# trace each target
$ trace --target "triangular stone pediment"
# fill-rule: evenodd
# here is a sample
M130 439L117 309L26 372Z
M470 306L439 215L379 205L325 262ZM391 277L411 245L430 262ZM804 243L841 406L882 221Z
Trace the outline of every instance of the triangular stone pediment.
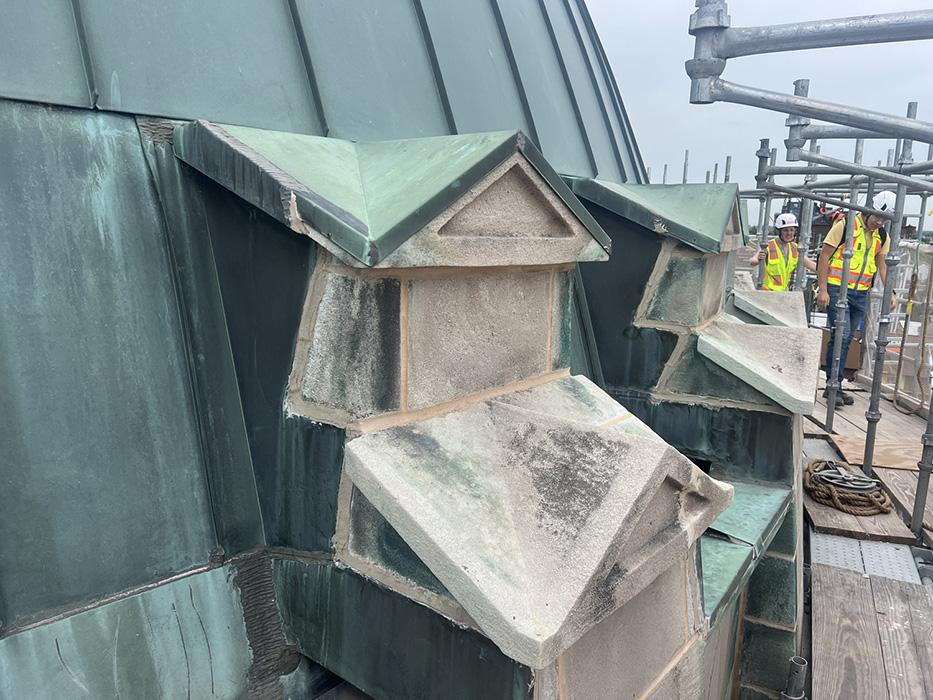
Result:
M550 238L571 237L575 233L573 225L567 221L567 215L560 212L548 199L534 180L519 163L514 163L504 174L476 196L469 204L458 212L438 230L438 236L518 238Z
M509 656L534 668L543 668L604 617L622 605L688 549L705 528L728 504L730 489L707 476L594 385L581 377L569 377L472 405L460 411L363 435L346 444L345 472L477 624Z
M574 261L594 261L607 259L606 251L581 223L574 213L522 154L516 153L467 191L445 211L425 226L402 246L379 263L375 267L423 267L529 265L559 264Z

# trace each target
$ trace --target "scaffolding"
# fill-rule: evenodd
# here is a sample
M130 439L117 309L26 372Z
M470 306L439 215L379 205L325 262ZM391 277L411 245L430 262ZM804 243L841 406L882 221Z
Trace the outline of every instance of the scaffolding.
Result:
M700 105L722 101L742 104L787 114L786 161L805 165L777 168L774 153L765 139L758 150L757 190L745 194L761 201L758 231L760 238L768 222L772 200L775 194L796 197L802 202L801 247L809 250L814 201L841 208L847 217L842 257L843 267L836 304L835 339L842 339L848 313L849 262L853 256L853 232L857 212L890 220L890 247L885 259L887 269L881 294L875 297L873 358L867 377L872 382L862 469L871 475L882 388L887 383L896 394L901 380L896 368L894 379L885 380L894 353L895 365L903 375L913 320L919 266L899 268L907 195L921 195L925 211L927 195L933 191L933 149L924 162L913 163L913 141L933 144L933 124L917 120L917 104L911 101L904 118L810 98L808 80L796 80L793 96L728 82L720 78L729 59L758 54L933 38L933 10L915 11L757 27L732 27L726 0L696 0L697 9L690 17L689 31L695 38L694 57L685 63L691 81L690 102ZM919 540L922 530L922 516L933 463L933 414L927 397L928 420L911 527ZM886 167L872 167L862 163L864 139L897 139L897 146ZM846 161L820 154L820 139L855 139L854 160ZM922 338L919 334L909 363L915 378L925 350L930 305L925 296L921 314ZM841 374L834 371L827 376L826 431L832 432L836 397L841 388ZM896 187L895 209L874 210L872 195L886 187ZM802 185L788 186L776 183L776 176L805 175ZM840 367L843 342L836 342L827 366ZM845 179L818 182L819 176L843 174ZM889 347L891 330L896 341L900 330L900 343ZM922 252L918 244L915 259L919 262ZM912 270L905 288L905 270ZM795 286L802 287L802 273ZM917 231L922 232L923 213ZM929 379L923 391L929 394ZM811 124L811 119L828 123Z

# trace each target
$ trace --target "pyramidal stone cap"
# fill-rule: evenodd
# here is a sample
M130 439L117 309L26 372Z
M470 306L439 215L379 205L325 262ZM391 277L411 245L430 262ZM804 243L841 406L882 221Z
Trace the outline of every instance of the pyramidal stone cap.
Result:
M345 264L357 267L395 267L534 264L605 260L611 246L609 238L546 160L521 132L495 132L373 142L361 142L198 121L176 126L173 146L177 157L297 232L309 236ZM516 203L516 197L536 198L546 212L535 221L513 220L498 205ZM462 198L486 198L486 217L473 206L473 228L451 218L457 214L455 203ZM514 257L517 243L540 250L527 261L524 256ZM415 235L436 223L426 242ZM404 256L399 248L415 248ZM450 216L437 221L447 211Z
M735 289L733 293L734 306L767 325L807 328L807 324L803 292L797 291L778 292L759 290L745 290Z
M500 396L443 415L365 434L346 443L345 469L354 484L381 513L483 631L508 656L533 668L545 668L595 624L633 597L665 569L684 556L703 531L730 502L732 487L710 478L586 378L569 376Z
M745 382L792 413L809 415L813 410L817 385L821 336L817 329L749 324L722 314L717 319L697 331L697 350L702 355Z

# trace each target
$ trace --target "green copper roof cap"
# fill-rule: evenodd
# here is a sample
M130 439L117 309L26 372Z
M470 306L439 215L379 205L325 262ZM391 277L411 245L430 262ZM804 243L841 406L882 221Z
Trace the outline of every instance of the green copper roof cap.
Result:
M496 132L374 142L360 142L197 121L175 127L174 144L176 156L298 232L309 233L308 225L325 238L319 242L350 264L372 266L384 259L512 155L520 153L605 251L611 249L608 237L538 151L521 132Z
M703 252L710 253L724 252L737 246L742 233L742 228L737 185L733 183L668 185L644 185L622 184L586 178L569 178L569 184L576 195L660 234L673 237Z

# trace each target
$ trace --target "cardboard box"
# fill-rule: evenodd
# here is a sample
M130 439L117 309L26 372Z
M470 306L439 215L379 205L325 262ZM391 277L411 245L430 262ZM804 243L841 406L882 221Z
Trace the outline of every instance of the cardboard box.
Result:
M862 336L862 330L857 331L850 344L849 350L844 362L844 376L851 379L861 366ZM825 370L827 363L826 352L830 334L829 329L823 328L822 333L821 358L821 368Z

